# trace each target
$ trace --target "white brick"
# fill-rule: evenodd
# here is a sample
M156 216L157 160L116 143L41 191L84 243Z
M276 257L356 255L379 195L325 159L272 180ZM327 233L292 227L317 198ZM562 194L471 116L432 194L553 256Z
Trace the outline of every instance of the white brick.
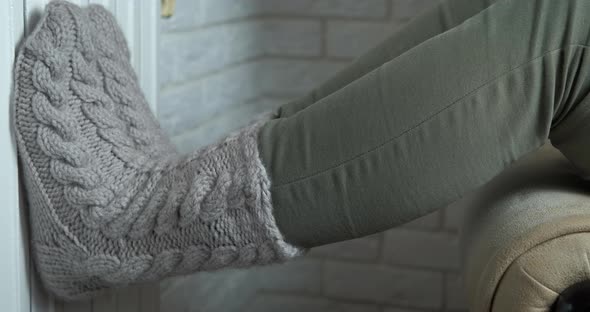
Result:
M277 54L289 56L319 56L321 52L321 30L320 23L316 21L297 21L264 20L260 21L250 21L212 27L202 29L188 33L163 34L160 43L159 69L160 73L159 82L164 86L176 82L199 77L207 73L221 70L230 64L239 63L266 54Z
M465 201L460 200L453 203L445 208L444 215L444 225L445 229L456 232L458 232L463 226L464 219L468 205L464 205ZM476 206L472 208L477 208Z
M329 56L342 57L357 57L379 43L399 29L400 24L392 23L370 22L333 21L332 21L327 23L327 53Z
M180 33L163 35L160 42L159 70L161 75L160 80L160 86L199 77L206 73L219 70L230 64L235 64L262 54L262 49L255 36L257 27L256 22L243 22L211 27L188 33Z
M206 145L214 143L236 128L237 125L242 125L243 120L239 120L241 124L231 124L232 121L235 122L239 121L232 118L216 118L200 125L193 129L189 129L179 135L173 136L172 141L181 153L187 153Z
M174 291L174 289L181 281L182 280L190 276L191 275L180 275L178 276L172 276L164 278L159 282L160 289L160 293L163 294L167 293L170 291Z
M379 235L372 235L365 237L329 244L314 248L309 253L310 256L318 256L328 258L344 259L368 261L373 261L377 259L379 255L380 243Z
M244 103L231 108L226 108L225 111L216 117L211 119L204 123L200 124L195 128L188 130L181 134L173 137L172 140L181 152L188 152L205 145L213 143L227 135L230 132L244 126L259 114L274 108L278 102L271 102L263 100L258 101L257 99Z
M188 130L196 128L225 112L231 107L233 109L245 102L259 96L261 92L259 86L254 78L258 75L258 63L252 62L227 69L221 72L184 85L165 88L161 91L159 110L161 123L169 135L178 135Z
M167 18L162 18L160 21L160 28L161 32L167 32L173 30L180 30L194 27L199 24L200 8L200 1L190 0L176 0L176 4L175 8L174 13L171 17Z
M302 16L311 16L357 18L378 19L386 18L387 12L387 0L299 0L295 1L289 0L177 0L175 12L172 17L161 19L161 30L165 32L178 31L184 31L212 24L248 17L252 17L262 14L286 14Z
M446 289L446 300L447 310L460 311L468 311L466 293L463 280L462 275L458 274L447 274L446 279L446 283L445 287Z
M292 14L310 16L343 17L366 18L384 18L387 13L387 4L385 0L295 0L257 0L260 4L260 12L268 14Z
M176 5L174 13L170 18L163 18L161 21L161 30L165 32L178 31L184 31L215 23L221 23L225 21L233 20L254 15L260 10L257 0L176 0Z
M200 19L203 24L217 23L238 18L241 18L257 14L260 10L257 0L198 0L201 4L201 10ZM186 1L197 1L195 0L183 0Z
M459 248L457 235L440 232L424 232L398 228L386 231L383 252L384 258L387 263L395 265L408 265L436 269L440 269L455 270L459 269Z
M354 300L366 300L377 303L386 303L406 306L437 309L442 306L442 274L438 272L429 272L416 270L387 268L379 265L368 265L348 263L327 262L324 269L324 291L326 295L335 298Z
M250 287L255 287L261 290L296 291L300 293L319 294L321 289L321 268L322 264L320 260L307 258L304 257L279 264L274 264L265 266L253 267L248 269L249 273L248 280Z
M176 283L160 294L162 311L219 311L221 307L227 308L231 305L240 304L255 294L256 288L244 288L237 292L236 289L240 285L247 284L247 271L231 269L208 272L200 272L196 274L186 276L186 278L178 280ZM231 292L232 300L228 302L227 297Z
M193 127L195 123L201 118L202 111L206 111L202 107L207 104L202 101L203 91L201 82L194 82L189 84L178 87L162 90L159 96L158 107L158 118L162 127L167 134L174 135Z
M302 311L309 312L380 312L379 305L347 303L321 298L296 295L272 294L258 294L252 302L247 307L244 311L251 312L274 312L278 311L285 312L298 312Z
M392 0L393 2L392 6L393 18L396 19L410 19L421 13L436 4L439 0Z
M387 307L382 311L385 312L423 312L423 310L410 309L406 308L388 307Z
M300 20L272 19L264 19L259 22L255 30L257 39L262 47L264 53L272 55L277 54L291 56L320 56L322 47L322 34L320 21Z
M440 228L441 224L442 214L441 210L438 210L426 215L418 218L401 226L409 229L430 230L435 230Z
M268 59L263 62L257 82L262 89L262 92L270 94L280 94L292 96L299 96L307 92L335 74L339 70L349 63L348 62L336 61L320 61L298 60L272 59Z
M203 83L203 100L207 106L215 107L215 113L221 112L232 106L245 102L261 95L262 91L259 85L258 78L260 75L260 69L263 64L262 60L255 62L251 62L227 69L219 73L202 79ZM207 120L211 116L207 116Z
M313 294L317 295L320 290L320 270L321 262L301 258L287 263L241 269L231 269L209 272L199 272L198 274L190 275L181 280L161 294L162 302L162 311L242 311L242 307L259 292L268 289L283 291Z

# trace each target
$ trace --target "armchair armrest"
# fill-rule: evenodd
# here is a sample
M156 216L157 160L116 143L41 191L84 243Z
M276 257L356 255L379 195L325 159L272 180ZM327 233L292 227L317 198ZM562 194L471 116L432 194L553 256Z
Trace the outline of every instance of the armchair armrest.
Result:
M466 195L452 205L465 205L466 212L460 235L461 257L469 309L476 312L492 311L554 311L558 312L589 288L590 276L590 181L583 180L568 160L548 141L544 146L520 159L481 188ZM563 311L577 311L571 309Z

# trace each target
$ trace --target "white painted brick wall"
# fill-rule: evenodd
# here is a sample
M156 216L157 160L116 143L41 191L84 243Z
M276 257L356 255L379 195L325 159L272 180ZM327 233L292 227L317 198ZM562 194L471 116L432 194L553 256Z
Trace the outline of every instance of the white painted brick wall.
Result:
M306 56L311 57L316 56L320 56L322 52L322 33L321 22L316 20L287 19L281 18L264 18L257 23L257 27L254 31L256 35L257 43L261 47L263 55L298 56Z
M436 0L393 0L393 20L406 20L411 18L418 14L432 5Z
M200 29L190 32L172 32L163 34L160 43L160 64L159 68L160 74L160 84L165 87L171 84L199 78L209 73L219 71L231 64L235 64L260 55L261 49L253 35L256 21L247 21L236 23L219 25Z
M162 125L182 151L188 151L219 139L229 132L244 125L255 115L276 107L300 96L347 65L352 60L391 33L398 30L414 16L432 5L437 0L177 0L174 17L162 21L160 72L161 92L159 115ZM197 274L165 281L162 286L162 311L350 311L387 312L466 311L458 258L457 236L464 212L453 205L391 230L366 237L314 248L306 257L282 264L245 270L230 270Z
M303 17L318 17L341 18L378 19L388 18L389 0L296 0L258 0L259 12L263 14L286 15L293 15Z
M381 312L380 306L373 304L351 303L345 303L338 300L330 300L325 298L317 297L304 296L292 294L272 294L264 293L256 297L253 301L247 304L244 310L246 312L275 312L279 311L284 312L368 312Z
M409 266L426 269L455 270L459 270L459 253L457 236L451 233L439 232L427 232L400 228L396 228L385 232L385 237L383 249L383 255L385 262L394 265Z
M372 235L351 240L324 245L320 248L314 248L309 252L308 256L313 257L319 257L327 259L346 260L352 260L360 262L374 263L378 261L380 256L382 243L382 235Z
M396 31L402 26L401 22L394 21L374 22L367 22L361 21L355 22L339 20L337 21L327 21L326 47L328 55L336 57L345 57L349 58L358 56L368 49L384 39L392 32Z
M402 268L396 268L379 264L367 264L331 261L326 263L323 274L324 289L326 296L343 300L349 300L368 301L383 304L387 304L419 308L438 308L442 305L443 291L443 274L439 272Z

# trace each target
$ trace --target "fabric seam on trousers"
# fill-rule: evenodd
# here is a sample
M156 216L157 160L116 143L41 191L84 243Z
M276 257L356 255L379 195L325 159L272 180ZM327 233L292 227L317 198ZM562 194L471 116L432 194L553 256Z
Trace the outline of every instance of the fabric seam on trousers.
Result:
M589 45L575 44L568 44L553 50L547 51L540 55L531 59L528 61L513 68L498 76L493 78L456 100L420 122L414 126L404 131L397 136L386 140L382 143L364 152L346 160L340 162L330 167L304 177L296 178L298 179L273 186L270 189L277 189L285 187L295 183L301 182L307 179L311 178L342 166L348 163L364 156L390 143L395 141L403 136L407 133L417 128L426 122L430 120L442 112L452 107L466 98L477 93L479 91L493 83L517 70L527 66L537 60L545 57L549 55L572 47L585 49L590 47Z

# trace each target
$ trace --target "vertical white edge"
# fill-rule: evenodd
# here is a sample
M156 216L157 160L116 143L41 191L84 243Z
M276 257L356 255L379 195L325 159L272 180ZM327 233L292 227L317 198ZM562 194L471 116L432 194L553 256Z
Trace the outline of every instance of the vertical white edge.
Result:
M141 40L137 50L139 56L139 68L141 69L140 82L147 100L151 107L154 114L157 114L159 86L158 79L158 52L160 13L160 9L161 1L148 1L136 0L139 10L139 27Z
M55 312L55 303L52 297L48 296L44 290L38 277L35 271L34 264L30 255L28 258L28 262L30 289L30 311L35 312ZM31 32L33 28L39 20L45 6L50 0L21 0L23 6L24 28L25 34ZM27 224L25 222L22 228L25 228Z
M137 71L137 67L135 61L135 50L136 46L135 41L135 9L134 0L113 0L114 4L112 10L118 21L118 22L122 29L131 52L131 62Z
M28 279L28 243L25 230L22 226L23 221L19 191L18 166L14 134L12 130L12 77L15 52L15 48L24 30L23 11L23 5L22 0L7 0L0 12L0 43L1 54L0 61L0 117L0 164L2 164L2 175L0 179L0 199L3 207L0 211L0 249L2 253L0 260L0 275L3 280L0 284L0 302L2 302L2 310L22 312L30 312L30 295Z

